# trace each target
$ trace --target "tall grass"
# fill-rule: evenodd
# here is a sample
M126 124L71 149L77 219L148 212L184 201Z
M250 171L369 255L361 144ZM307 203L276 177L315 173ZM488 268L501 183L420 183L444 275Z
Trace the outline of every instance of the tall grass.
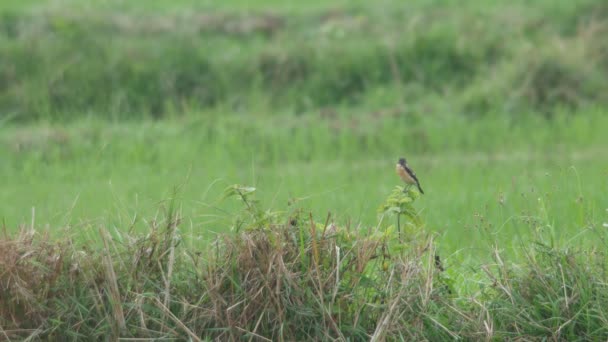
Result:
M150 221L148 232L134 234L125 228L109 231L105 226L89 236L98 243L79 243L68 238L53 240L31 226L23 226L19 233L2 235L0 261L0 332L6 339L157 338L178 338L198 341L209 338L232 340L247 338L266 340L338 339L373 340L398 339L505 339L602 340L608 337L605 256L601 251L557 247L542 243L550 235L538 235L538 244L524 247L528 256L523 263L516 263L495 251L494 262L475 270L462 269L461 265L443 264L432 238L422 227L423 218L416 215L411 205L419 196L416 191L397 188L380 208L379 222L375 226L354 227L337 223L331 215L319 222L298 207L288 207L282 212L267 211L255 200L255 188L235 186L226 189L226 195L242 202L242 210L233 212L233 230L220 236L213 244L201 249L185 243L180 227L185 218L171 204L163 217ZM477 280L478 290L466 291L449 275L462 272Z

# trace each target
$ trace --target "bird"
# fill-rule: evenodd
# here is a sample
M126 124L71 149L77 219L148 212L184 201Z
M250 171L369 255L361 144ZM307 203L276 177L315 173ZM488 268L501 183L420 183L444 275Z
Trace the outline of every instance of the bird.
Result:
M416 185L421 194L425 194L421 187L418 179L416 175L412 169L408 166L405 158L400 158L396 166L396 171L400 178L407 184Z

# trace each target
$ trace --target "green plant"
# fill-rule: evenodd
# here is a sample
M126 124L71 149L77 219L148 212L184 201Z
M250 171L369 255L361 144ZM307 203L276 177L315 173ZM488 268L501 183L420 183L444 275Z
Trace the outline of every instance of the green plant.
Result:
M402 217L406 219L404 223L406 228L407 236L414 237L423 227L423 223L413 205L413 203L421 194L411 186L401 187L403 186L396 186L384 203L379 207L378 211L381 216L380 220L382 221L386 215L393 215L396 217L398 236L401 241L401 219ZM390 230L392 227L388 226Z

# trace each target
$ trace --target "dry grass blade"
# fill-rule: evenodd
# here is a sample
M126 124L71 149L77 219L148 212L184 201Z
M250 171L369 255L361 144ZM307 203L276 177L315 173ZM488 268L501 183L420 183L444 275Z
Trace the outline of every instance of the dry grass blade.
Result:
M157 298L155 298L155 301L157 305L163 312L165 314L187 334L191 338L195 341L199 342L203 341L193 332L180 320Z
M103 264L105 269L106 275L105 279L110 299L113 315L114 322L118 323L119 332L126 329L126 325L125 318L122 306L122 302L119 289L118 282L114 268L108 242L109 237L107 235L107 231L100 228L99 233L102 239L104 247Z
M396 297L392 301L389 307L389 310L384 313L381 317L372 336L371 337L370 341L375 342L385 341L388 329L398 304L400 303L401 299L405 292L406 291L402 288ZM395 271L393 269L392 273ZM393 276L391 273L391 278Z

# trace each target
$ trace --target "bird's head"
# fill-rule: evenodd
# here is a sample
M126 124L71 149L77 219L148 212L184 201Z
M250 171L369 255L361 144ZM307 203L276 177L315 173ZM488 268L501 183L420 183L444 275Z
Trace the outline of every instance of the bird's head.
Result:
M400 165L405 166L406 162L406 159L404 158L400 158L398 162Z

